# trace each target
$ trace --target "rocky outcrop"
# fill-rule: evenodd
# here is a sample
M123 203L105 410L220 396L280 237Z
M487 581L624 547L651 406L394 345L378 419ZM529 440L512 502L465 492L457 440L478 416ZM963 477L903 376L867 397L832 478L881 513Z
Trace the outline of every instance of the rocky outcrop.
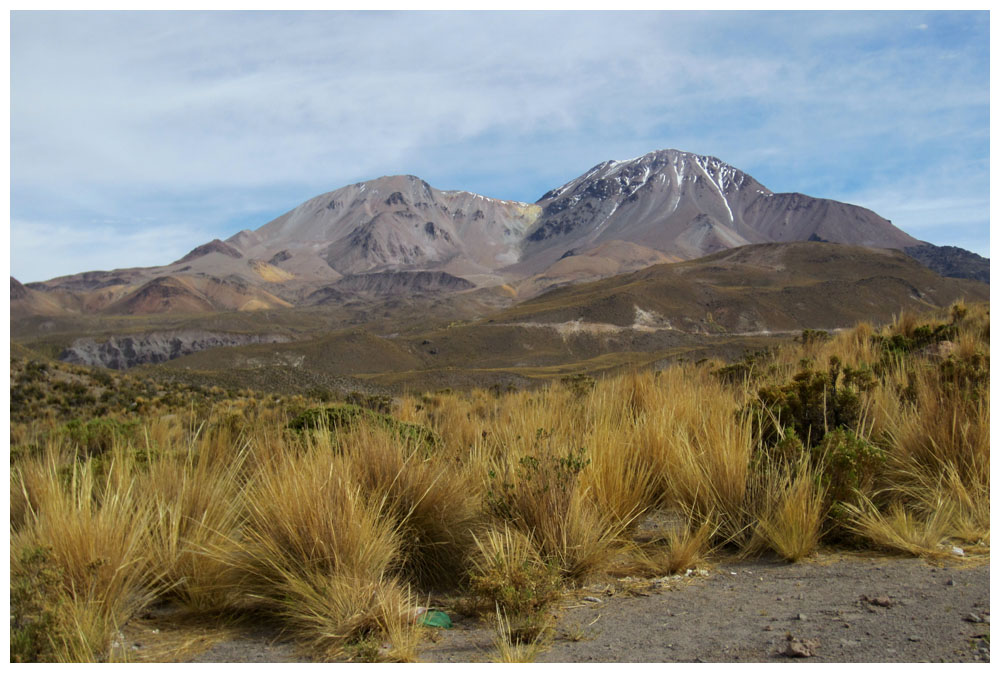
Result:
M26 298L28 295L28 291L24 286L12 276L10 278L10 299L13 301Z
M921 245L904 248L905 253L923 265L943 276L976 280L989 284L990 280L990 260L970 251L955 246L937 246L929 243L925 243Z
M468 280L443 272L419 271L415 272L387 272L347 275L334 285L339 291L359 292L383 295L405 294L409 293L452 292L472 289L476 286Z
M79 339L60 354L59 359L66 362L122 370L138 365L160 363L185 355L211 348L267 343L288 342L290 338L280 335L264 335L198 332L160 332L139 335L113 336L100 342L92 338Z
M244 257L236 248L229 244L218 239L215 239L210 242L199 246L177 261L173 264L180 264L192 261L196 259L212 253L219 253L237 259Z

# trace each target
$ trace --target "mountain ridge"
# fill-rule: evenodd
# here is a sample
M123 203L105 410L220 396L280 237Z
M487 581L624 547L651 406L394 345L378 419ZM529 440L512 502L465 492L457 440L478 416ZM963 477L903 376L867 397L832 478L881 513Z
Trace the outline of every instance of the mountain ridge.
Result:
M12 288L12 312L51 311L121 313L196 312L258 309L309 304L309 297L345 297L356 291L399 294L410 287L418 291L467 292L475 288L508 288L520 300L554 287L602 278L657 262L700 258L718 251L753 244L812 240L902 250L928 267L951 275L989 282L988 261L960 249L934 246L916 239L864 207L797 193L775 193L745 172L714 157L669 149L653 151L630 160L601 162L564 185L548 191L534 204L496 199L460 190L439 190L414 175L387 176L345 186L317 196L257 228L199 245L176 261L164 266L86 272ZM429 273L416 282L414 277L372 276L397 273Z

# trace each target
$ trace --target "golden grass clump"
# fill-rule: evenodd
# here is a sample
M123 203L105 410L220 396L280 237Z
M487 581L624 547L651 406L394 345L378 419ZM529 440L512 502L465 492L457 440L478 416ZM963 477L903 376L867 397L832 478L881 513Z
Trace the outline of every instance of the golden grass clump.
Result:
M762 503L755 534L759 541L754 544L768 547L787 561L795 562L810 555L818 546L828 506L826 499L826 489L818 484L820 475L808 462L803 460L793 469L774 469L763 475L760 490Z
M148 495L151 505L150 550L151 562L159 571L162 594L173 598L194 610L214 610L227 607L233 599L233 586L235 582L229 557L236 553L243 512L241 499L244 451L239 451L226 463L203 456L189 454L181 459L156 461L141 479L142 487Z
M614 568L615 574L624 576L659 577L678 574L698 567L708 556L717 527L710 517L696 525L689 516L680 515L679 520L662 532L645 539L628 543L625 548L626 553Z
M403 567L419 582L426 585L439 585L458 575L464 566L465 557L472 545L471 529L478 516L477 492L469 486L463 473L455 470L451 464L414 443L402 441L389 431L361 426L343 439L343 450L350 469L366 498L371 502L380 504L382 516L391 520L396 527Z
M314 451L301 456L291 456L261 469L248 490L244 504L247 518L236 561L247 595L290 623L299 639L324 659L342 653L345 647L375 633L389 633L413 606L391 573L402 565L398 524L385 514L383 503L365 498L345 458L330 453Z
M116 655L111 648L118 630L129 618L153 600L156 577L148 558L150 515L148 500L139 492L134 480L95 475L93 460L72 465L68 470L50 469L19 530L11 536L11 565L12 603L16 592L19 604L12 607L13 615L21 612L19 624L12 623L12 641L30 631L31 622L42 618L48 626L42 642L34 645L48 661L108 661ZM110 474L127 468L119 463L110 465Z
M561 599L561 578L558 568L542 559L530 538L520 531L505 526L501 528L489 528L475 538L476 552L470 559L469 583L474 597L480 604L480 609L490 616L494 611L502 617L511 640L524 642L535 641L550 625L550 608Z
M589 497L580 475L590 464L585 447L571 448L540 428L530 442L519 436L519 442L489 471L490 481L486 496L488 511L492 518L500 524L509 523L531 538L542 557L556 563L566 577L579 580L607 566L616 551L616 540L627 524L611 514L598 511Z
M932 512L921 515L910 511L900 502L891 502L886 511L882 511L869 500L865 499L858 505L845 504L849 517L849 526L857 533L880 547L917 556L931 556L942 555L944 542L949 538L954 512L948 502L942 502Z

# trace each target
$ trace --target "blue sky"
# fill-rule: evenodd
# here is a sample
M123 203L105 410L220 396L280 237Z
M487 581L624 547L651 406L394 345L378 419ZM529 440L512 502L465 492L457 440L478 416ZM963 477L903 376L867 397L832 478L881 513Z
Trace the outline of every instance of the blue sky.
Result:
M657 149L674 148L717 157L747 172L772 190L837 199L871 208L919 239L989 254L989 16L987 12L885 12L359 13L13 12L11 22L11 273L24 283L87 270L167 264L203 242L259 226L313 196L358 181L399 173L415 174L441 189L464 189L498 198L532 201L605 159L626 159Z

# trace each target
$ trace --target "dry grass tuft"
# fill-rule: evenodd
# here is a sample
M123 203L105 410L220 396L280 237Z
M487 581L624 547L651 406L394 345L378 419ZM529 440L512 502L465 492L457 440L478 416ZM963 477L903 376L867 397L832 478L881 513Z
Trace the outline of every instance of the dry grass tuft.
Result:
M397 529L401 556L405 568L417 580L426 585L442 584L460 573L465 564L465 556L472 547L471 527L478 515L476 493L450 463L435 455L427 455L421 447L403 442L391 432L362 427L342 439L343 450L351 471L365 496L372 502L380 503L382 515L393 521Z
M921 516L909 511L901 502L892 502L885 513L881 511L866 497L859 505L845 505L849 518L848 526L858 534L883 548L916 556L938 556L943 554L942 545L948 539L954 514L954 510L950 503L944 502L929 514Z
M690 569L697 568L705 559L711 548L711 541L717 530L717 525L709 519L693 526L690 520L683 524L671 527L663 534L641 543L629 543L625 557L616 568L616 574L621 575L645 577L659 577L678 574Z
M506 526L502 529L488 529L476 541L477 553L471 558L470 590L489 614L494 610L503 614L507 632L516 639L527 642L536 639L549 625L548 611L561 597L561 581L558 569L543 561L527 535Z
M819 474L804 460L793 470L782 470L777 476L773 473L765 477L763 492L764 506L755 533L761 544L765 545L787 561L795 562L810 555L818 546L827 509L826 489L818 485Z
M148 501L139 493L134 482L118 475L124 467L112 460L105 475L98 477L92 460L72 465L70 473L54 468L47 472L21 528L11 539L11 582L31 592L22 602L40 601L39 611L52 617L45 643L39 644L51 661L108 661L112 656L113 637L129 618L153 600L156 577L147 557L150 516ZM12 626L12 632L26 626L39 615L24 614L24 623Z
M530 663L535 661L540 653L547 647L551 636L548 630L540 630L534 637L527 639L521 637L502 612L497 609L493 642L497 652L492 660L495 663Z

